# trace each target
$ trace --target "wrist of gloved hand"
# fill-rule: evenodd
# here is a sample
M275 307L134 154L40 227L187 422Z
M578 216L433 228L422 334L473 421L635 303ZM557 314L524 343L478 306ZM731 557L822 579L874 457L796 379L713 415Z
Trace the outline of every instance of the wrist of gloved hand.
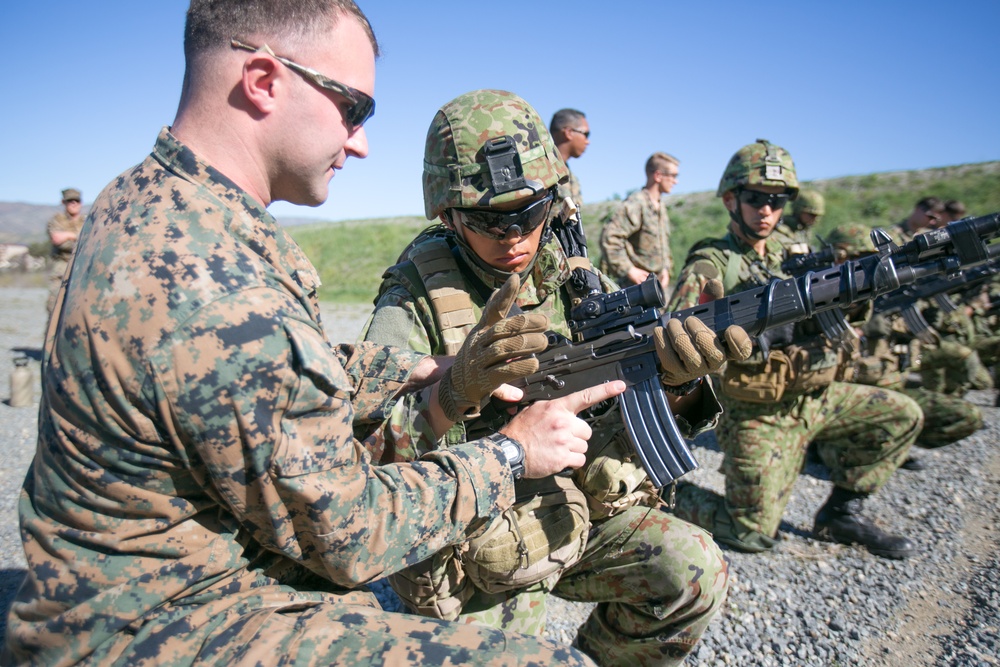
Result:
M675 319L669 320L665 326L656 328L653 333L656 350L661 367L661 376L665 385L676 387L719 370L726 361L741 361L746 359L752 350L752 341L741 327L732 325L723 332L722 338L695 317L689 317L683 323Z

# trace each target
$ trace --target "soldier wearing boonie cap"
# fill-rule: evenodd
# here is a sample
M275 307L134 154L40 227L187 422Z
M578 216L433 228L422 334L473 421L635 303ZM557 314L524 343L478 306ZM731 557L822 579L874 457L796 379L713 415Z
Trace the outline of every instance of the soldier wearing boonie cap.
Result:
M47 310L51 313L55 303L58 291L73 255L84 220L81 212L82 206L82 194L77 188L67 188L62 190L61 203L65 209L51 218L47 224L47 232L52 246L51 255L51 266L49 282L49 294L47 302Z

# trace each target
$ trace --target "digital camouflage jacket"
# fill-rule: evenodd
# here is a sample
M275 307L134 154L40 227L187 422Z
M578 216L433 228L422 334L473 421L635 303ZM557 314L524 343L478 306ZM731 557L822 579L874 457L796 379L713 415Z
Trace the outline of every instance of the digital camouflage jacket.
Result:
M371 592L351 590L462 541L513 504L513 481L500 448L484 440L433 453L416 463L374 466L369 456L385 432L397 440L428 438L417 397L393 401L419 355L370 344L332 346L325 337L316 300L317 274L306 256L257 201L164 130L147 160L114 180L95 201L70 275L52 316L43 363L38 448L20 497L19 510L28 574L9 616L7 639L14 661L66 666L85 659L107 665L135 644L167 661L157 648L178 635L197 642L256 609L309 605L323 599L378 607ZM358 423L381 425L364 445L352 436ZM191 656L171 655L169 664L188 664Z

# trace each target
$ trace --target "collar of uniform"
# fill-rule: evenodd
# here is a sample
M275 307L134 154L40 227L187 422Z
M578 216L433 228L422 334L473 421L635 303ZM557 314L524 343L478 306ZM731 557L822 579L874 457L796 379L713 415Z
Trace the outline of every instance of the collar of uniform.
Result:
M234 214L229 223L229 231L249 246L272 266L282 266L283 270L279 279L295 293L300 296L314 294L321 283L318 272L299 247L277 223L275 219L264 206L225 175L197 156L194 151L172 135L168 128L164 127L158 136L151 156L171 172L188 181L205 188L227 204Z

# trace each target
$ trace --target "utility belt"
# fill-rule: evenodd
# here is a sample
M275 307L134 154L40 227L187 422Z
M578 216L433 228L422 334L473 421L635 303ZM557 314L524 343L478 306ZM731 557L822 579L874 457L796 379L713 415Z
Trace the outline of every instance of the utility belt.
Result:
M760 363L728 363L722 375L720 389L723 396L737 400L753 403L771 403L809 393L829 386L832 382L847 379L853 370L850 355L842 350L833 348L823 336L816 336L814 340L803 344L792 344L780 349L772 348L766 360Z

